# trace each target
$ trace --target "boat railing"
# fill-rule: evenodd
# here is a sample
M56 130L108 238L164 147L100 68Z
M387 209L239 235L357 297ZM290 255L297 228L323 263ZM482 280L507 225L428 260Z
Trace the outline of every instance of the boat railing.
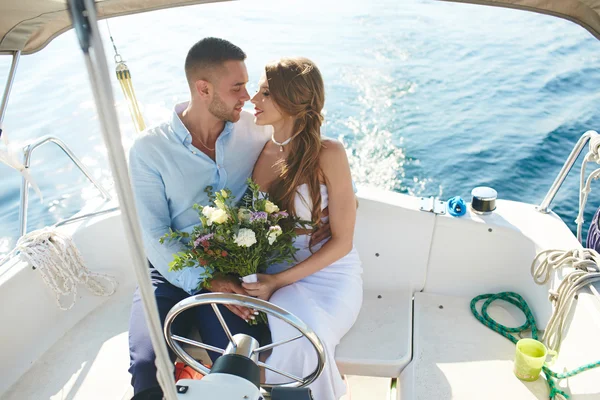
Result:
M54 144L60 148L69 158L89 181L95 186L106 201L111 200L111 196L107 190L95 179L87 168L81 162L63 141L56 137L50 136L45 136L24 147L24 160L23 165L26 170L30 168L32 156L36 149L48 143ZM20 237L27 233L28 206L30 182L24 176L22 180L20 196L19 222L20 226ZM112 210L104 210L77 216L66 220L61 221L56 225L62 225L66 223L109 212Z
M589 143L590 152L591 152L597 155L600 147L600 136L596 131L590 130L582 135L575 145L573 149L546 195L542 202L537 208L537 210L543 213L550 213L550 205L579 156L587 144Z
M98 190L103 198L107 201L111 200L111 196L107 190L98 182L64 142L56 137L50 136L46 136L35 141L24 147L23 152L24 159L23 166L26 171L30 168L34 151L38 148L48 143L51 143L59 147L84 175ZM12 56L12 60L0 105L0 138L2 134L2 125L8 104L9 99L21 54L20 50L12 52L0 52L0 55L8 55ZM27 233L28 202L29 198L29 190L30 182L24 177L29 174L23 174L20 196L19 221L20 230L19 235L21 237ZM59 226L91 217L117 211L119 206L102 210L74 216L57 222L54 226ZM3 259L0 265L8 260Z

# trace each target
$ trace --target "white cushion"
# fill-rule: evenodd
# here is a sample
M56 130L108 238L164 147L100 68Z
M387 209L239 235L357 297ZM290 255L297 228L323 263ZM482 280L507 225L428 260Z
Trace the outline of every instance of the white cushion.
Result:
M411 360L412 336L412 291L408 288L391 291L365 291L363 305L356 323L337 347L335 356L337 364L342 374L388 377L396 377Z

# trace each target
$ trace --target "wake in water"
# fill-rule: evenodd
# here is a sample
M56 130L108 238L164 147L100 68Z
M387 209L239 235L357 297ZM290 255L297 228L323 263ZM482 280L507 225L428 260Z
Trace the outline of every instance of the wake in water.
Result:
M419 196L426 190L427 184L432 182L432 179L414 177L406 180L405 165L409 163L418 164L418 160L408 160L402 147L396 146L393 134L386 130L381 130L376 127L370 128L352 117L343 123L355 134L349 141L343 135L339 138L344 144L348 152L348 156L353 178L356 183L404 193L414 196Z
M333 119L332 124L339 138L344 144L347 150L354 181L361 184L418 196L425 192L432 180L416 176L407 177L406 166L419 164L419 160L408 157L404 148L401 115L406 99L416 93L418 87L414 82L399 80L396 71L378 67L354 68L343 67L340 79L334 81L335 90L354 92L354 96L347 96L341 110L335 109L338 104L334 101L334 114L339 117ZM375 55L376 60L393 58L397 61L408 61L410 54L390 40L380 42ZM349 110L357 110L355 116L347 117Z
M355 134L351 139L351 145L343 136L339 138L348 150L349 161L354 181L359 184L366 184L389 190L398 190L405 176L404 169L406 158L403 150L393 145L391 132L384 130L379 130L375 127L370 129L355 118L350 117L344 124Z

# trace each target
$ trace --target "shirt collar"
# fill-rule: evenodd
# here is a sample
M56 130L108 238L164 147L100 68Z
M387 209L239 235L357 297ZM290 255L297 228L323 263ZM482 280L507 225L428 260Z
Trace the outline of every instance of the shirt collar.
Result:
M192 138L190 133L181 120L179 114L187 108L189 101L175 104L173 111L171 119L171 125L172 129L176 136L182 143L186 144L191 143ZM233 130L234 124L230 121L226 121L224 128L217 140L228 135Z

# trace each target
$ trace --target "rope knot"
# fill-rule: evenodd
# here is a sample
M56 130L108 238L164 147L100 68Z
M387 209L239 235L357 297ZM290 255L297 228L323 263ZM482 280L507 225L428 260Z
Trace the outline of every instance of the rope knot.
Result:
M95 296L109 296L116 292L118 283L115 277L105 274L91 272L86 266L84 260L71 237L52 227L47 227L28 233L18 240L16 248L22 261L27 262L36 269L46 285L54 292L57 304L61 310L67 310L73 307L77 298L77 284L83 285ZM69 305L63 305L61 299L69 295L71 299Z

